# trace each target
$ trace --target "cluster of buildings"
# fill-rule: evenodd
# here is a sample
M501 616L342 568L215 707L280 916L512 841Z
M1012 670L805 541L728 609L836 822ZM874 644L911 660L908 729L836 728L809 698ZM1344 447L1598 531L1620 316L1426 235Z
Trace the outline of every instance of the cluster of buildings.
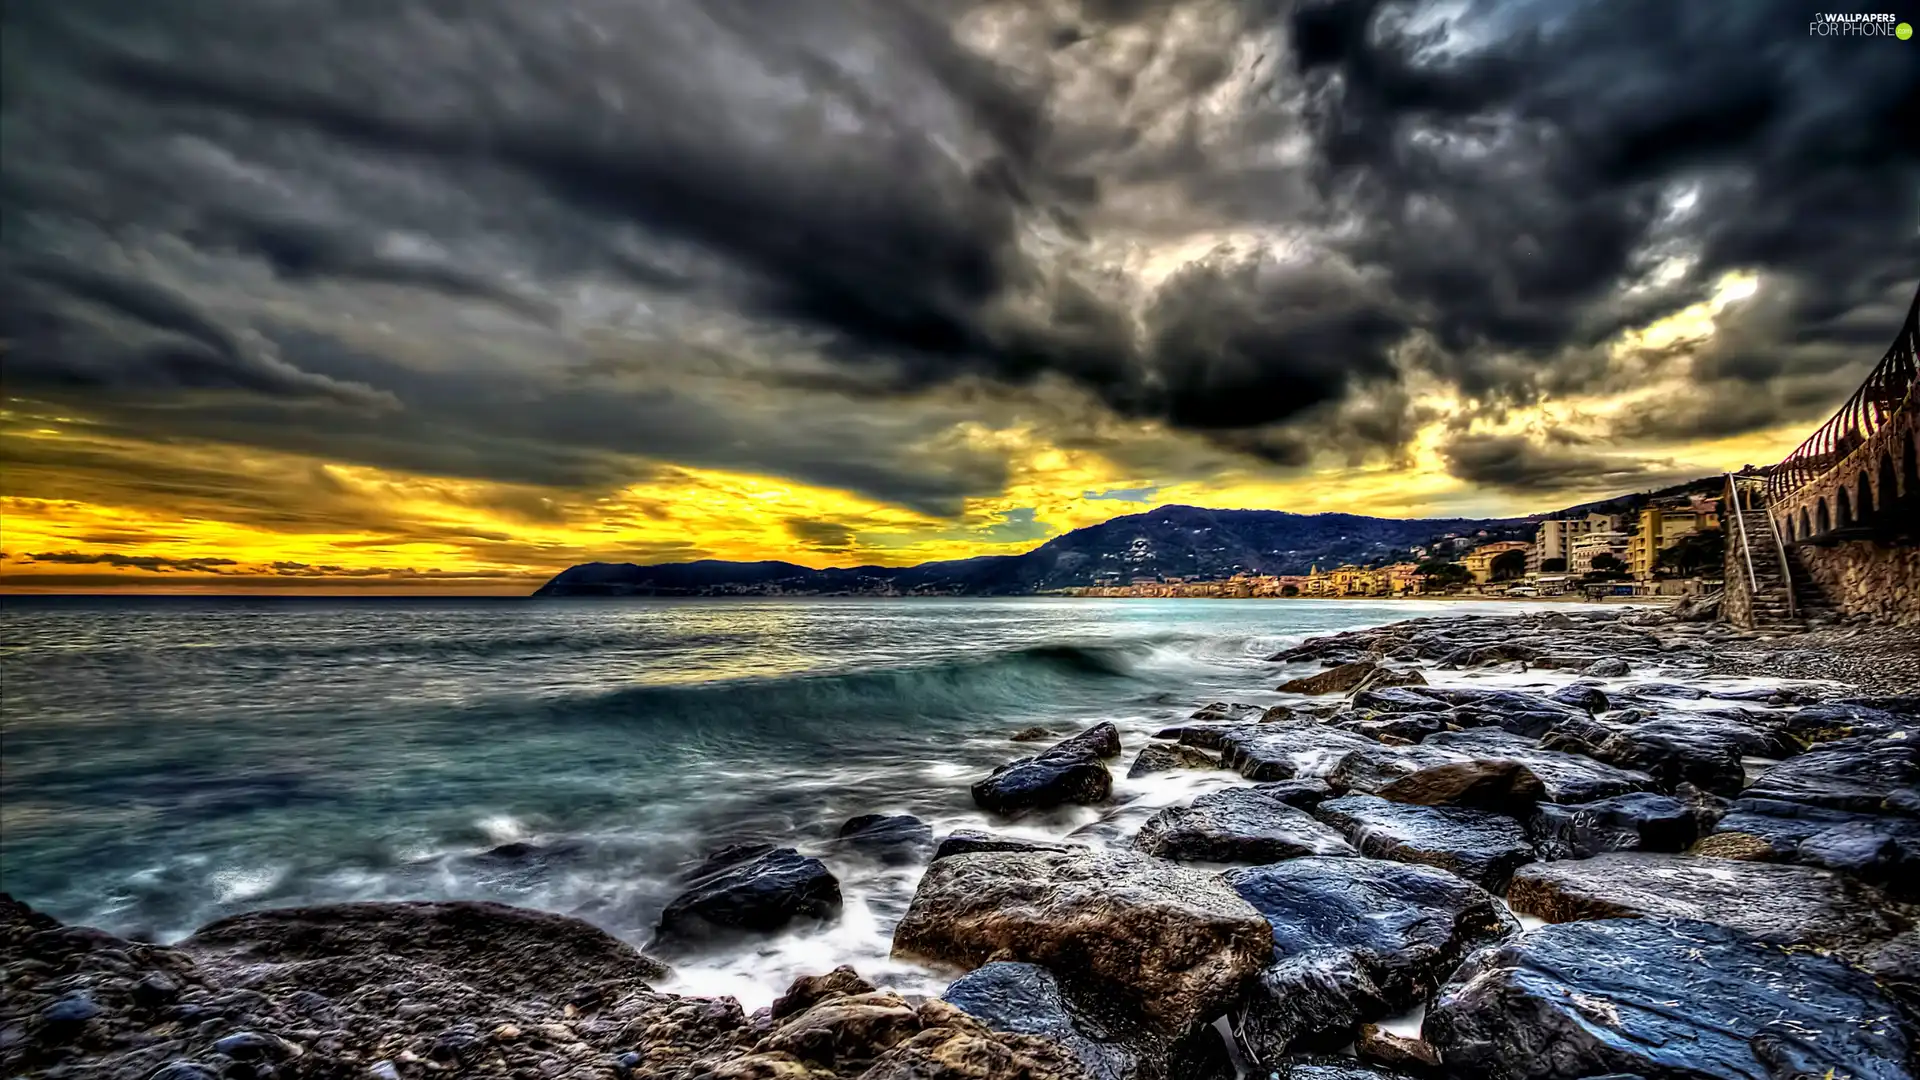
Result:
M1674 582L1660 578L1660 555L1689 536L1722 529L1716 500L1695 495L1656 501L1632 515L1600 513L1541 522L1532 540L1481 540L1450 535L1412 553L1428 562L1401 561L1379 566L1342 565L1325 571L1316 566L1306 575L1235 574L1221 581L1169 577L1135 577L1130 581L1065 590L1074 595L1105 597L1269 598L1276 597L1399 597L1431 592L1531 595L1553 595L1583 588L1591 574L1621 582L1612 589L1645 594L1696 590L1698 581ZM1431 574L1436 561L1460 568L1451 574Z

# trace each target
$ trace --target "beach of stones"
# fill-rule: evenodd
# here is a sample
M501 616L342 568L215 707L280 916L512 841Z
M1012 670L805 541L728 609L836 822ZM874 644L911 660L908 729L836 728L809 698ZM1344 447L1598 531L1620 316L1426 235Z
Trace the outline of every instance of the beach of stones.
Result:
M691 868L644 953L570 917L480 903L355 904L265 911L220 921L169 947L120 939L0 901L6 999L0 1005L0 1069L4 1074L202 1080L218 1077L561 1077L1226 1079L1535 1078L1912 1078L1920 994L1920 698L1827 682L1712 675L1719 652L1767 645L1666 611L1577 609L1518 615L1426 618L1310 640L1271 658L1285 706L1214 703L1132 747L1115 727L1009 733L1009 762L973 784L973 799L1009 829L939 835L915 817L873 814L847 821L835 846L923 873L892 940L896 957L953 974L939 997L902 996L843 968L802 979L768 1009L654 991L677 958L838 918L841 889L825 861L773 843L728 847ZM1197 772L1225 781L1143 820L1117 813L1065 839L1035 840L1020 819L1111 801L1115 767L1133 774Z

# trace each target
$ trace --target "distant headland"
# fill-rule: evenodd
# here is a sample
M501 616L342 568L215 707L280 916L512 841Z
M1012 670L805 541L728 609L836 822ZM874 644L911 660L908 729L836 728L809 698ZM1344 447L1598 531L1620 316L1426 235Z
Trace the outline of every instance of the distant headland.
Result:
M999 596L1038 595L1225 598L1450 595L1544 595L1581 590L1638 591L1662 595L1698 591L1700 579L1720 576L1719 518L1712 499L1722 481L1717 477L1527 517L1491 519L1396 519L1337 513L1306 515L1270 510L1226 510L1170 505L1071 531L1022 554L923 563L907 567L865 566L817 569L780 561L738 562L711 560L655 565L598 562L576 565L550 579L535 597L898 596Z

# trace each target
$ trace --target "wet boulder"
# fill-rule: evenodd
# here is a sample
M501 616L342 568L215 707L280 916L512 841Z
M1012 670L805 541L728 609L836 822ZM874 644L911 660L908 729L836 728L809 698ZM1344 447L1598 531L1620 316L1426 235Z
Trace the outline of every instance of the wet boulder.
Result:
M1803 754L1773 766L1742 795L1747 798L1765 798L1848 811L1920 816L1920 738L1876 738L1858 736L1819 745Z
M1694 725L1690 720L1653 720L1611 733L1592 750L1595 758L1612 765L1646 773L1668 791L1682 783L1690 783L1701 789L1724 795L1736 794L1746 783L1740 743L1715 730Z
M1110 723L1102 723L1076 736L1063 740L1037 756L1019 759L998 768L970 788L976 804L991 812L1009 816L1032 810L1046 809L1068 803L1087 805L1104 801L1111 795L1112 777L1102 759L1117 756L1121 749L1117 728Z
M972 853L935 860L922 878L908 910L894 931L894 954L971 969L999 959L1038 964L1138 1015L1144 1028L1176 1036L1234 1006L1246 981L1268 962L1273 935L1265 919L1214 875L1136 853L1088 851L1079 853L1033 852Z
M1462 755L1418 744L1404 746L1372 744L1344 753L1326 774L1327 783L1340 792L1374 793L1405 776L1427 769L1464 760Z
M1325 780L1315 777L1303 777L1293 779L1256 784L1252 788L1268 798L1300 809L1311 809L1335 794Z
M967 829L958 829L940 840L931 858L938 860L956 855L980 852L1032 852L1036 851L1069 852L1085 850L1085 845Z
M736 934L775 932L793 923L826 921L837 917L843 904L838 881L818 859L802 855L790 848L780 848L700 879L666 906L656 928L655 941L664 945L683 945Z
M1374 793L1390 801L1428 806L1462 806L1513 814L1523 814L1544 797L1545 791L1538 777L1523 763L1508 759L1473 759L1432 766L1403 776L1377 789Z
M1451 714L1456 725L1463 727L1495 727L1531 738L1538 738L1556 725L1573 718L1587 716L1586 712L1555 701L1542 695L1519 691L1465 688L1428 688L1425 693L1453 707Z
M1449 806L1423 806L1391 802L1373 795L1350 795L1320 803L1313 815L1342 833L1366 857L1441 867L1496 893L1502 891L1515 868L1536 858L1519 823L1509 816L1482 810Z
M1802 707L1780 719L1783 728L1801 742L1808 745L1861 736L1879 738L1914 726L1913 718L1870 706L1840 702Z
M1265 707L1245 703L1211 702L1189 716L1189 720L1206 723L1247 723L1260 722L1267 711Z
M1920 819L1899 815L1865 814L1773 799L1743 798L1735 801L1714 832L1714 838L1753 837L1765 846L1753 849L1753 857L1823 867L1908 894L1920 893Z
M1484 728L1475 730L1439 733L1422 742L1422 746L1465 756L1509 759L1525 765L1541 783L1543 800L1558 803L1583 803L1654 787L1654 779L1645 773L1615 767L1585 755L1541 748L1534 740L1498 729Z
M1396 669L1369 660L1339 664L1310 676L1289 680L1276 688L1279 692L1309 695L1321 695L1350 692L1360 687L1379 688L1426 685L1426 679L1418 669Z
M1046 728L1039 726L1030 726L1016 732L1009 736L1009 741L1016 742L1043 742L1057 737L1055 733Z
M1125 1080L1136 1075L1140 1067L1139 1054L1069 1002L1051 971L1030 963L999 961L984 965L948 986L941 999L970 1015L992 1030L1038 1036L1052 1041L1079 1061L1095 1080Z
M1537 850L1550 859L1584 859L1614 851L1682 852L1710 831L1722 811L1715 802L1704 799L1691 800L1652 792L1632 792L1577 805L1541 804L1525 824Z
M854 851L890 864L901 865L918 861L933 851L934 839L931 826L913 815L883 815L872 814L858 816L847 821L838 832L837 843L842 849Z
M1587 664L1583 670L1583 674L1597 678L1616 678L1626 676L1631 670L1631 664L1626 659L1618 657L1605 657Z
M1153 738L1159 740L1174 740L1178 745L1216 751L1221 750L1227 736L1248 733L1257 730L1253 723L1194 723L1172 726L1154 732Z
M1775 947L1716 924L1672 919L1618 919L1548 926L1529 931L1471 957L1439 992L1424 1021L1423 1035L1440 1053L1451 1074L1494 1080L1577 1080L1599 1076L1771 1078L1845 1076L1858 1080L1910 1080L1911 1036L1871 977L1830 958Z
M1403 1012L1425 998L1470 951L1518 931L1518 924L1488 892L1439 869L1371 859L1312 857L1228 872L1224 879L1271 924L1273 952L1237 1022L1247 1048L1267 1067L1294 1049L1333 1049L1350 1040L1360 1024Z
M1445 711L1378 714L1354 712L1332 721L1334 727L1389 744L1407 744L1416 743L1433 734L1448 730L1453 725L1450 717Z
M1391 687L1365 690L1354 697L1353 706L1356 710L1367 713L1401 713L1424 712L1447 708L1450 703L1436 696L1429 687Z
M1382 749L1379 744L1362 736L1310 722L1283 722L1223 733L1220 746L1223 766L1237 770L1248 779L1267 781L1289 779L1300 776L1324 776L1334 768L1348 752Z
M453 980L493 996L564 995L580 984L605 980L666 977L667 968L584 921L490 902L447 902L371 902L270 909L224 918L204 926L176 946L212 975L261 970L272 964L310 980L304 988L333 996L381 979L378 973L391 968L430 967L438 978ZM543 957L541 965L523 964L524 957L537 953Z
M1590 715L1607 711L1611 704L1603 689L1591 683L1575 683L1561 688L1550 695L1549 700L1586 712Z
M1643 916L1666 916L1720 923L1776 944L1846 949L1893 936L1901 927L1890 919L1885 898L1869 888L1822 869L1792 865L1644 852L1616 852L1581 860L1536 863L1516 870L1506 896L1514 911L1553 922Z
M1219 760L1204 752L1182 744L1152 744L1142 749L1136 757L1127 774L1130 779L1152 774L1183 769L1219 769Z
M1343 837L1302 810L1271 797L1258 788L1236 787L1205 793L1185 806L1164 808L1147 821L1134 840L1134 847L1142 853L1176 861L1235 863L1265 863L1311 855L1355 855L1354 849Z

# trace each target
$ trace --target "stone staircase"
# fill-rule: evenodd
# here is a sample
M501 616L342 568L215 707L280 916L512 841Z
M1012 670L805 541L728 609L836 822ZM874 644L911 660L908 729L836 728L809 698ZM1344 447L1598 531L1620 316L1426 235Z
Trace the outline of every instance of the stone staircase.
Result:
M1796 588L1790 601L1788 583L1792 581L1797 585L1806 580L1804 574L1794 574L1792 564L1782 565L1780 548L1774 542L1767 511L1762 508L1737 509L1745 534L1752 541L1748 552L1756 585L1752 601L1754 630L1780 632L1798 631L1806 628L1802 620L1807 613L1797 608L1806 590ZM1742 533L1738 524L1728 534L1729 543L1739 545Z

